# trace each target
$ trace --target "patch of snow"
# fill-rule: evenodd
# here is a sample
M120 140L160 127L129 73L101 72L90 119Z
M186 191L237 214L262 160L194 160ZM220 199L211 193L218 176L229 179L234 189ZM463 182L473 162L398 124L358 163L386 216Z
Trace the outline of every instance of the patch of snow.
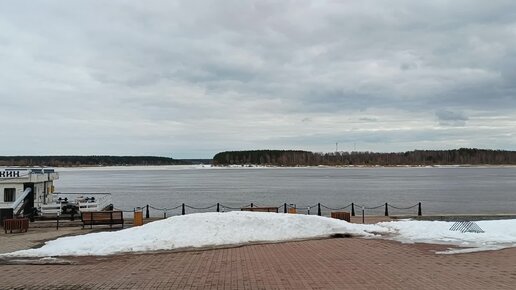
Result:
M99 166L77 167L64 167L54 168L59 172L65 172L88 171L153 171L158 170L162 171L177 170L186 170L207 169L212 168L211 164L201 165L200 163L195 165L150 165L142 166L144 165L134 166Z
M454 231L449 230L455 222L437 221L425 221L404 220L400 221L378 223L377 225L388 229L396 233L391 239L406 243L423 243L446 244L453 245L468 249L451 249L447 251L438 253L463 253L488 250L494 250L516 246L516 220L495 220L477 221L476 224L485 231L482 233L478 233Z

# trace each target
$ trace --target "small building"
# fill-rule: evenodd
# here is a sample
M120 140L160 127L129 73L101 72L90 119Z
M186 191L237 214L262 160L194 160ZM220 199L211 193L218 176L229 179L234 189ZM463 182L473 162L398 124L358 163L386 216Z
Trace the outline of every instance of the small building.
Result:
M53 200L54 186L53 181L59 178L59 174L50 168L10 168L8 169L0 169L0 222L5 218L11 218L15 215L30 215L35 208L40 208L44 205L50 204Z

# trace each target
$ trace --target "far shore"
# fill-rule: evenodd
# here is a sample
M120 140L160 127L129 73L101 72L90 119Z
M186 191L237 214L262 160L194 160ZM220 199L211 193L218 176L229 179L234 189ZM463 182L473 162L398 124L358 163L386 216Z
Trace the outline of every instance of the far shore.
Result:
M298 168L373 168L515 168L516 164L508 164L504 165L500 164L457 164L435 165L311 165L313 166L305 165L291 166L269 165L245 164L217 165L210 164L166 165L154 165L85 165L63 166L49 166L43 165L21 166L0 166L0 168L48 168L71 169L78 169L115 168L137 169L138 168L237 168L286 168L284 169L291 168L293 169Z

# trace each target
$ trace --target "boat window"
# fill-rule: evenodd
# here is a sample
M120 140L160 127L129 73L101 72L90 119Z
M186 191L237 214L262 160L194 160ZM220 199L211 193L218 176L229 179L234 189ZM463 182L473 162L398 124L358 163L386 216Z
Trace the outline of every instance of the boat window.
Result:
M4 202L13 202L15 201L16 189L14 188L5 188L4 191Z

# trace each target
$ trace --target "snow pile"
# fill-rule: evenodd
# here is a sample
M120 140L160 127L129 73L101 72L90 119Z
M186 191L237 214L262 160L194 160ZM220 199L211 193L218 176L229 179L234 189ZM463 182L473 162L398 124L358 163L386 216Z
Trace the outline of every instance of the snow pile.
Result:
M432 221L420 221L406 220L380 223L372 225L354 224L339 220L324 217L295 214L287 214L248 212L228 212L226 213L203 213L172 217L167 219L150 223L140 227L135 227L114 232L104 232L61 238L47 242L42 248L25 250L3 255L13 257L77 256L84 255L108 255L126 252L139 252L187 248L242 244L254 242L270 242L325 237L335 234L349 234L363 237L391 239L406 243L431 243L448 244L462 247L462 249L452 249L444 253L455 253L497 249L516 246L516 220L481 221L477 223L486 233L464 233L449 230L454 222Z
M38 257L45 256L56 256L107 255L125 252L136 252L177 249L183 248L241 244L253 242L267 242L324 237L338 233L366 236L372 236L371 231L377 232L388 231L388 229L372 225L366 227L362 225L352 224L338 220L324 217L292 214L286 214L251 212L229 212L225 213L202 213L171 217L163 220L150 223L140 227L135 227L113 232L92 233L79 236L65 237L47 242L42 248L23 250L8 254L8 256Z

